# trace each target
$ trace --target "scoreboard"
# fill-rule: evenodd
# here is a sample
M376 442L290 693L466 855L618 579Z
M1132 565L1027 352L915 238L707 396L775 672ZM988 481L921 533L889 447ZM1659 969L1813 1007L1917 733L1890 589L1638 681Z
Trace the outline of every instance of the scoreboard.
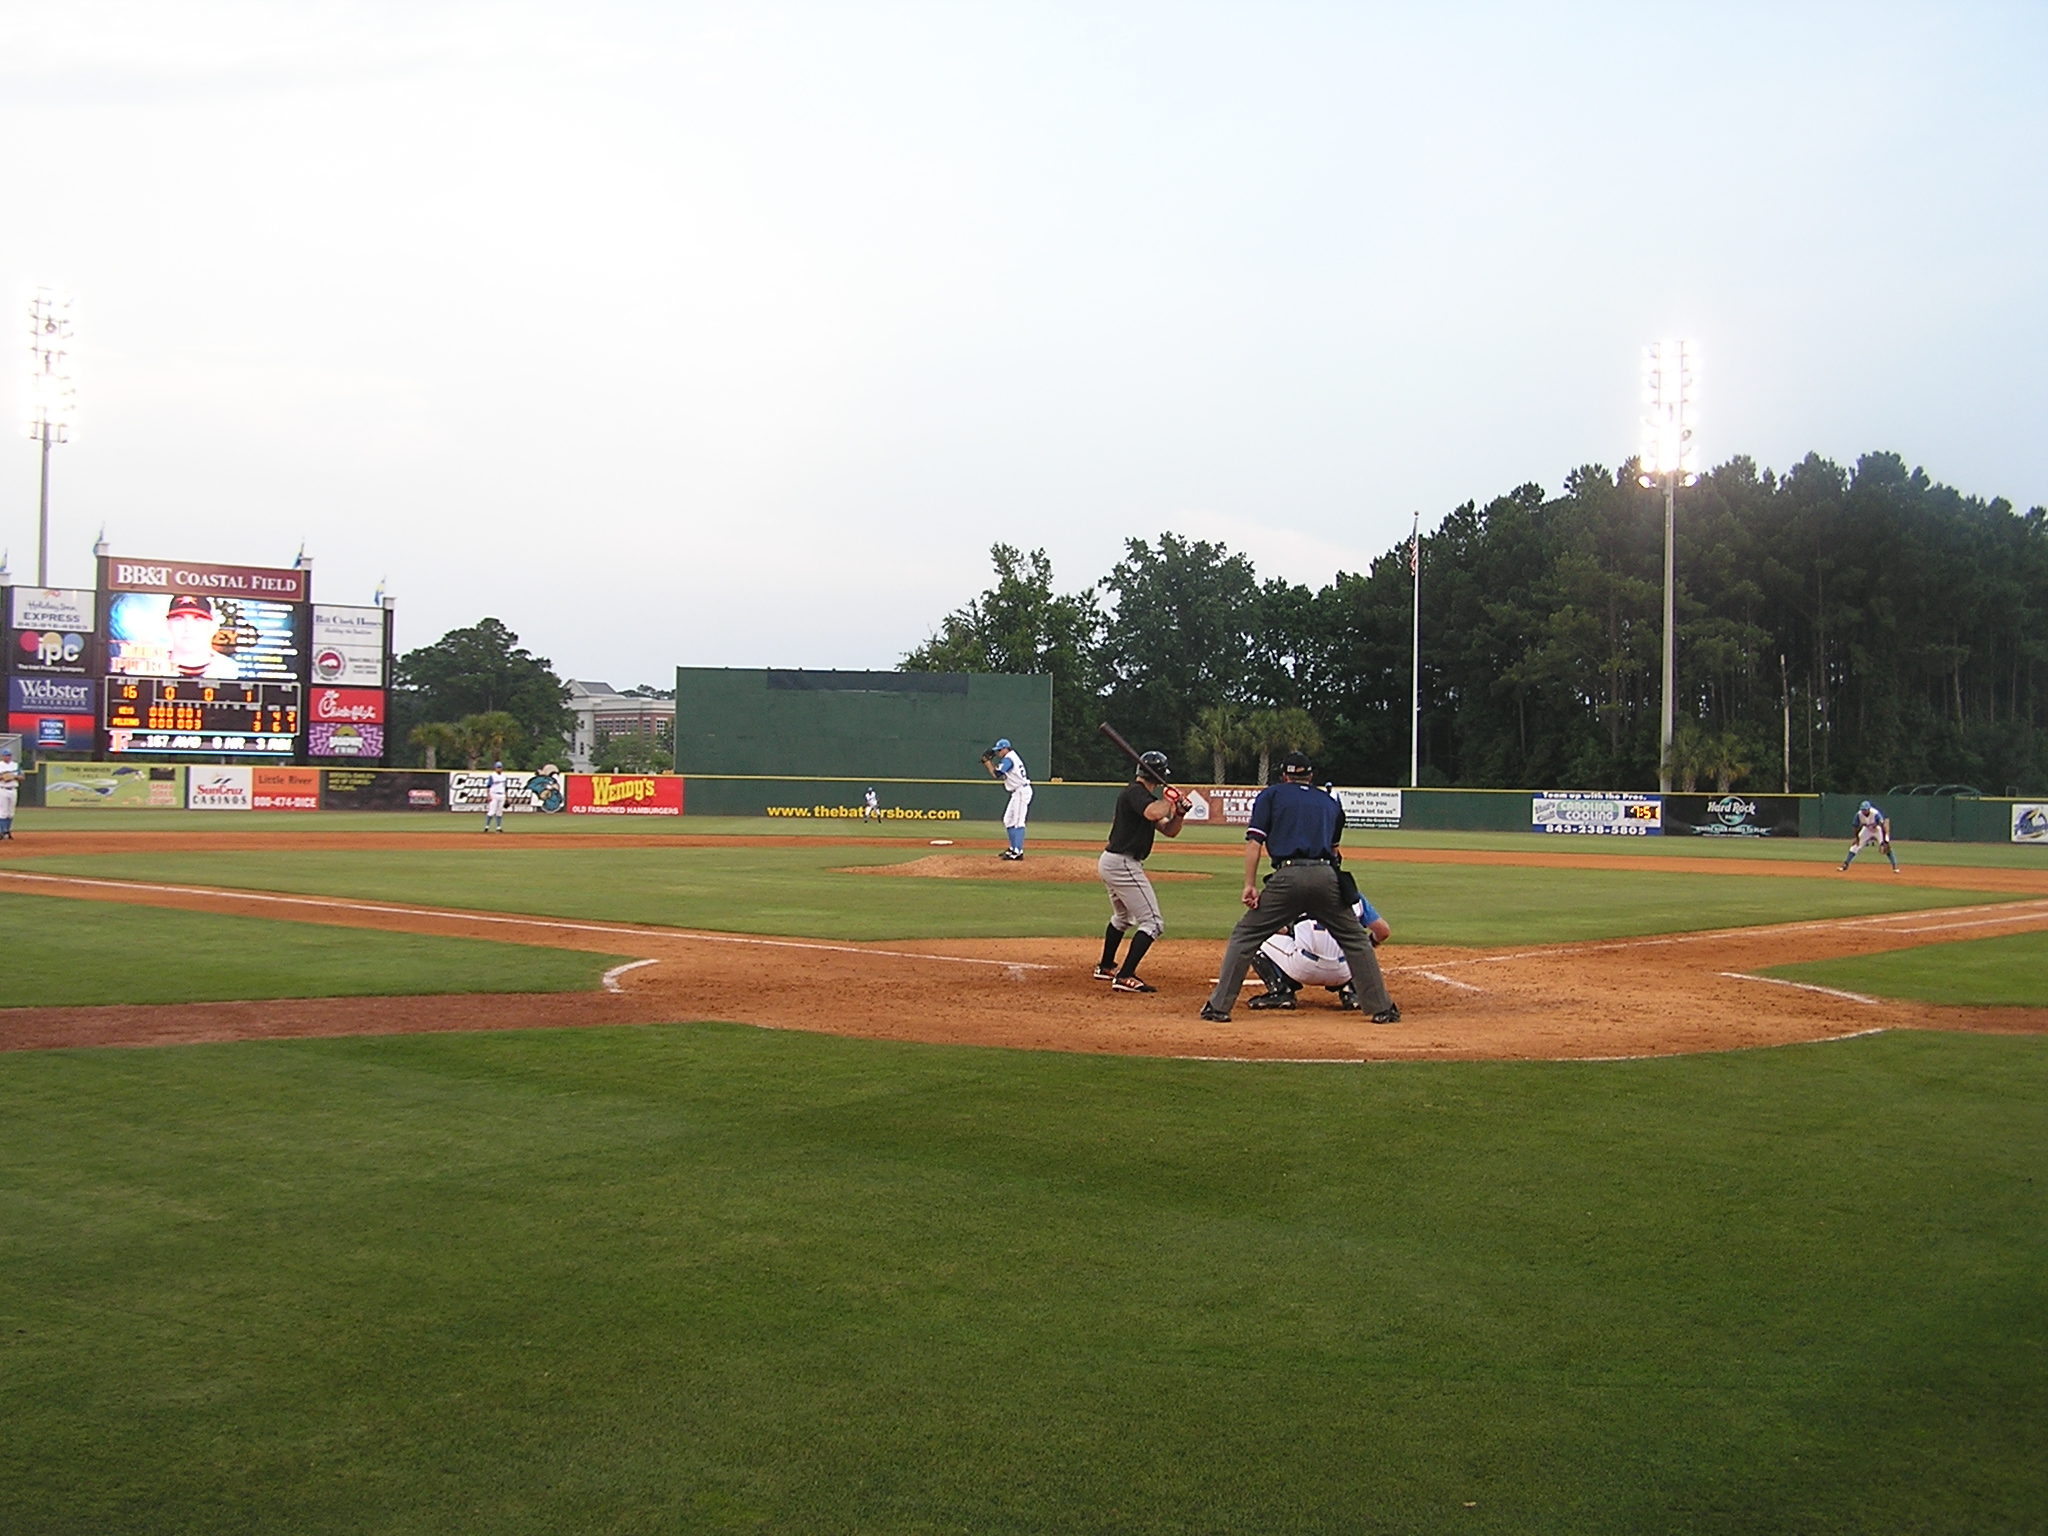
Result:
M105 679L103 718L110 752L194 751L227 754L274 755L292 753L301 724L301 684L294 682L242 682L179 678L109 677Z

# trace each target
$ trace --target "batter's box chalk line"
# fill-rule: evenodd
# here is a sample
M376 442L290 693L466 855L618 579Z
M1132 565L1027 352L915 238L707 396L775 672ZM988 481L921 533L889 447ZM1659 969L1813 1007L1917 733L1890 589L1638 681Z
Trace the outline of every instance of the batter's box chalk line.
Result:
M611 993L622 993L624 989L619 983L619 978L634 970L659 963L658 959L648 958L625 963L614 967L603 973L601 980L604 989Z
M1724 978L1748 981L1800 990L1850 1001L1863 1005L1881 1006L1882 1000L1853 992L1824 986L1746 973L1723 972L1718 974Z

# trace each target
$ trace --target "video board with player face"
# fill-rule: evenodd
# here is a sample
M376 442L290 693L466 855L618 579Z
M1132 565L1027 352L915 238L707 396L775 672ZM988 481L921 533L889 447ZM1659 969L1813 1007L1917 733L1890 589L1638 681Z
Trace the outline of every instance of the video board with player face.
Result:
M246 681L298 682L303 675L297 608L290 604L257 599L186 594L119 592L108 595L106 672L111 677L146 677Z

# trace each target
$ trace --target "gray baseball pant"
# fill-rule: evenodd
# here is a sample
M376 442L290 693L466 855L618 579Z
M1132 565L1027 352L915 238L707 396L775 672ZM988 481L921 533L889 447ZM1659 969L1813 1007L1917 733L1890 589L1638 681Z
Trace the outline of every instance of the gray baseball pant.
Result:
M1098 873L1108 891L1113 910L1112 926L1122 932L1135 928L1156 940L1163 935L1163 917L1153 888L1141 861L1130 856L1105 852L1098 858Z
M1208 1005L1220 1014L1232 1011L1253 958L1268 938L1303 915L1317 920L1334 936L1346 955L1362 1011L1368 1015L1386 1010L1391 1003L1369 934L1340 894L1336 867L1325 864L1290 864L1275 871L1265 883L1258 904L1238 922L1228 942L1218 983Z

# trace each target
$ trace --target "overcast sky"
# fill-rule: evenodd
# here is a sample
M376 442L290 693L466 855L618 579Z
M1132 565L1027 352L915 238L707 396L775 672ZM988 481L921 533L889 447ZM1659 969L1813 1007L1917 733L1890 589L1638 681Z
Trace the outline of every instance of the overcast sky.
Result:
M304 539L322 599L361 602L388 576L406 648L493 613L570 676L661 682L674 664L887 667L986 581L992 541L1047 548L1063 588L1101 576L1127 539L1175 528L1250 552L1262 571L1320 585L1458 505L1635 451L1640 345L1661 333L1699 339L1707 458L1746 452L1767 466L1888 447L1965 491L2048 504L2048 7L1139 5L42 4L0 3L0 295L56 284L76 295L81 432L55 455L53 581L86 584L100 525L119 554L285 565ZM18 434L0 454L0 533L17 580L34 578L36 447Z

